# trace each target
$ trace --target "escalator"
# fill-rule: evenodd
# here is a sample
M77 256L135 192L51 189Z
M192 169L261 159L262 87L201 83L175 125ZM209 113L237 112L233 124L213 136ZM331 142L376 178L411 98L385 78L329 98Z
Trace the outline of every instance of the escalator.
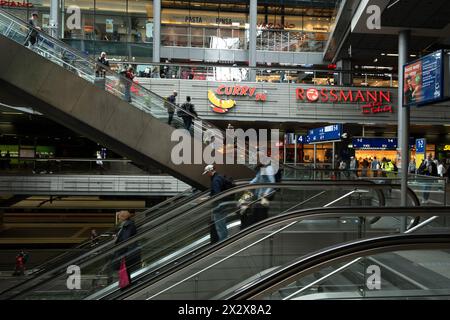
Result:
M190 159L183 153L183 162L179 164L172 160L173 156L181 157L177 152L181 140L186 147L184 152L194 155L194 151L205 147L201 138L201 133L209 128L221 131L205 121L194 123L194 137L187 134L180 138L176 134L172 140L175 129L184 127L181 117L175 117L169 126L167 108L170 103L163 98L103 66L105 77L96 77L97 62L86 57L61 41L57 40L38 30L39 36L37 42L31 50L24 46L29 32L29 24L0 9L0 95L4 104L25 107L31 107L57 122L105 146L145 167L151 164L194 187L203 190L209 187L209 178L202 175L204 166L203 159ZM242 164L217 164L218 171L235 179L254 177L254 171ZM124 100L128 86L131 90L131 103ZM176 105L172 105L176 113L188 113ZM217 155L224 156L224 149L216 149Z
M262 276L247 287L242 287L227 295L225 299L280 300L308 300L341 299L350 300L373 299L404 299L408 300L417 299L443 299L448 300L450 296L450 275L447 267L450 262L450 235L448 231L440 233L407 234L352 241L325 249L300 258Z
M139 230L139 234L126 242L113 246L100 246L92 249L87 253L39 276L31 282L8 292L1 298L36 299L80 299L89 297L109 295L117 291L117 283L115 277L117 273L111 273L109 269L113 261L117 262L121 258L115 256L115 252L138 244L141 251L143 264L139 266L132 276L134 282L142 281L195 256L200 251L211 247L209 235L211 227L211 212L221 204L226 217L230 237L240 231L244 215L260 205L260 201L256 199L246 204L247 213L243 213L241 203L242 195L252 189L271 188L274 193L265 217L260 215L260 220L296 209L325 206L370 205L368 195L372 194L371 205L385 205L382 190L387 187L367 182L286 182L282 184L249 185L239 186L200 203L190 204L192 208L176 214L169 214L170 218L165 218L159 221L153 220ZM66 267L73 264L80 266L82 273L86 278L82 285L85 290L68 291L65 287L66 275ZM357 194L364 195L366 200L362 202L355 201L353 195ZM417 204L417 199L411 193L411 205ZM259 214L263 211L259 208Z
M423 234L448 233L450 226L448 219L450 215L450 207L423 208L417 207L406 208L402 207L388 208L362 208L348 207L339 208L300 210L273 217L257 224L243 231L236 236L223 242L218 246L210 248L193 258L172 268L160 276L138 284L128 291L114 296L115 299L153 299L174 300L246 298L251 297L245 292L254 292L253 288L261 287L268 288L276 285L277 280L290 278L293 274L286 272L294 261L303 261L303 269L313 274L302 283L296 282L296 287L277 294L282 297L287 297L299 288L303 288L321 277L319 271L306 262L309 258L318 256L346 242L373 238L400 233L403 218L410 220L412 216L420 216L424 218L423 222L414 226L410 225L407 233L415 233L419 232ZM331 262L337 255L327 255L327 260L318 260L322 263ZM338 264L334 269L324 271L332 271L342 266ZM345 257L345 251L341 251L340 256ZM348 258L343 266L348 268ZM381 219L373 219L374 215ZM355 278L355 272L351 275Z

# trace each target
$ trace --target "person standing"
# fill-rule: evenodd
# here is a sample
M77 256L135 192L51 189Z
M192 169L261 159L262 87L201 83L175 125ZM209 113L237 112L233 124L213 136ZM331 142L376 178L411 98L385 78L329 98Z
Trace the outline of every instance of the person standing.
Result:
M125 78L129 80L130 81L125 81L125 89L124 100L130 103L132 102L131 95L131 87L135 76L133 70L132 66L128 67L125 73Z
M439 177L443 177L446 172L445 173L445 168L443 164L443 162L438 160L437 171L437 173Z
M125 263L130 281L131 283L131 276L132 272L139 270L141 266L141 253L137 241L134 242L120 249L115 252L114 261L115 268L118 272L122 259L125 259ZM116 235L115 245L125 242L137 234L137 229L135 223L131 219L131 213L127 210L123 210L116 213L120 228Z
M174 90L172 95L167 98L168 103L166 105L167 110L168 114L168 124L171 125L173 120L173 116L175 111L175 106L174 106L176 103L177 92L178 91Z
M43 30L39 27L38 20L39 16L37 12L33 12L30 19L28 21L29 26L31 27L29 33L24 45L31 49L33 49L35 44L37 43L38 37L38 31L36 30Z
M182 104L181 108L189 113L184 112L180 109L178 116L180 116L183 120L185 129L189 131L191 127L193 119L198 116L194 106L191 102L191 98L192 97L188 96L186 98L186 102Z
M227 217L223 204L220 204L214 208L212 216L213 223L210 224L210 231L211 243L213 243L224 240L228 237L227 221ZM216 171L214 165L210 164L205 167L204 170L203 175L207 174L211 180L211 184L210 197L214 196L218 194L227 189L226 185L225 178Z
M408 172L411 174L415 174L416 172L416 163L414 158L412 158L409 163L408 168Z
M109 61L106 58L106 52L101 52L100 56L97 60L96 71L96 77L102 77L104 78L106 74L106 72L105 68L102 67L110 67Z
M91 242L91 246L94 246L98 244L98 235L96 229L92 229L91 232L91 237L90 235Z

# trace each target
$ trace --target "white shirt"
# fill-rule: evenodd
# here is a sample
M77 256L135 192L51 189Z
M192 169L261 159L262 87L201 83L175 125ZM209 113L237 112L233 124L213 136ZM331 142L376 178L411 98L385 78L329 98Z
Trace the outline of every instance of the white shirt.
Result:
M443 177L444 171L444 167L442 163L440 164L439 164L437 168L438 174L438 176Z

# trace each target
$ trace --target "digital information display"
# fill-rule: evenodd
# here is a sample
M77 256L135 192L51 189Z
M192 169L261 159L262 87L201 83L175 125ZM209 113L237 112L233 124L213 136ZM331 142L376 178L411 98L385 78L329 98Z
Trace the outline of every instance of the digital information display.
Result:
M440 50L425 56L411 63L404 65L403 70L404 71L403 102L405 106L416 105L421 106L444 99L444 91L443 76L444 72L443 55L443 51Z
M324 127L312 129L308 131L307 139L309 139L309 143L316 143L328 141L332 141L341 140L342 130L342 124L333 124L335 125L331 125Z
M397 143L397 138L384 138L378 137L368 138L352 138L352 145L354 149L367 149L378 150L376 149L383 150L396 150L398 142ZM409 143L410 147L414 146L414 142L413 138L410 138Z

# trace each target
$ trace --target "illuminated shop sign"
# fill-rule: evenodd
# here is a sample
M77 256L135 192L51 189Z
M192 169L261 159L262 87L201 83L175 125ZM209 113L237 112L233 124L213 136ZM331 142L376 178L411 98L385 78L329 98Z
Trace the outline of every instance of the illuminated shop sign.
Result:
M243 86L237 85L233 86L219 85L215 91L211 90L208 90L208 99L211 105L212 110L217 113L225 113L227 112L236 105L236 100L232 99L222 99L216 95L229 97L232 96L245 96L254 98L256 102L257 101L263 102L267 100L266 93L256 92L256 87Z
M0 6L15 7L19 7L28 8L33 7L33 5L32 3L28 3L25 1L20 2L16 1L8 1L0 0Z
M322 103L364 103L361 107L364 114L386 112L393 112L393 108L391 104L391 94L389 91L373 90L350 90L328 89L324 88L319 90L315 88L310 88L306 89L302 88L296 88L296 101L313 103L317 102Z
M291 29L295 28L296 25L294 24L289 24L271 23L258 23L257 26L257 28L262 29Z

